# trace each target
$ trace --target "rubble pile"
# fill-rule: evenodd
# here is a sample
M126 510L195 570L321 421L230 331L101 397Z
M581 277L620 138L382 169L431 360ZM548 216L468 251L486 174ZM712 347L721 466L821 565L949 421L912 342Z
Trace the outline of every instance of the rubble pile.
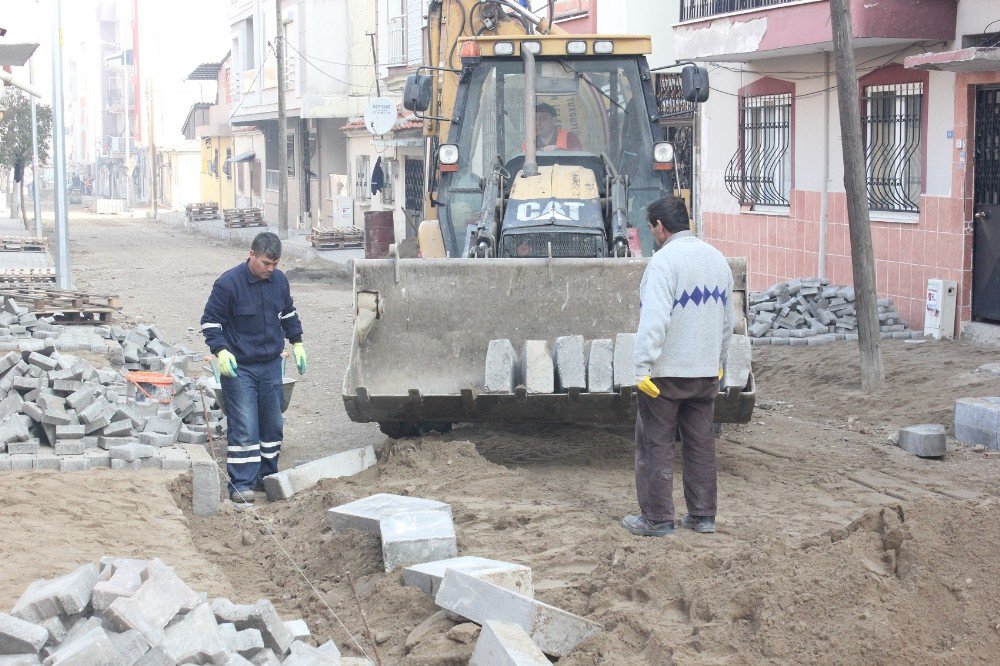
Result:
M324 664L369 664L367 660L340 656L338 646L331 640L316 648L309 642L310 632L304 620L283 621L270 600L262 599L251 605L236 604L225 598L210 599L196 592L159 559L146 560L105 557L98 564L90 563L56 579L34 581L23 593L9 615L0 612L0 662L6 664L153 664L165 666L176 664L198 664L310 666Z
M773 285L767 291L750 293L749 301L748 333L754 345L789 345L794 346L817 345L846 340L858 340L858 328L855 304L855 291L853 287L831 284L824 278L801 278ZM879 298L876 304L882 338L903 339L921 339L923 333L909 329L889 298Z
M199 357L194 352L166 344L153 326L139 325L128 331L117 326L92 327L89 332L101 343L88 341L82 327L60 327L34 316L9 298L0 313L0 327L5 325L17 339L0 343L7 354L0 356L0 470L49 469L76 472L94 467L188 469L191 463L183 444L206 444L209 432L222 433L226 422L212 390L206 390L203 408L201 389L211 389L210 379L186 377L187 363ZM166 371L169 366L173 395L159 401L144 394L139 384L127 381L126 374L132 370ZM108 369L95 368L85 357L69 353L68 349L95 351L99 347L111 363ZM19 324L9 323L13 316Z

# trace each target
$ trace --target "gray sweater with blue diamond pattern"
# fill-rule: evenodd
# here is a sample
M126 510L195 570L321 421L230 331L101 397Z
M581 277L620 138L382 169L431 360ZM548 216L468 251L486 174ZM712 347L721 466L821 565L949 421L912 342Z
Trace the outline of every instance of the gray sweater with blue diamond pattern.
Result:
M671 236L660 250L655 253L646 268L640 287L640 319L635 342L634 359L636 377L716 377L725 360L734 325L732 302L733 276L725 257L716 249L687 231L681 231Z

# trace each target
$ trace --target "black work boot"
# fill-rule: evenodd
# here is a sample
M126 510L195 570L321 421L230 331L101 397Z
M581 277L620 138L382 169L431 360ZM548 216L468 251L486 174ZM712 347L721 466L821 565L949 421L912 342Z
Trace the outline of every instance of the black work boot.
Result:
M639 515L628 515L621 520L621 525L632 534L639 536L646 536L661 537L670 535L674 533L674 524L672 520L663 522L653 523Z
M715 518L711 516L693 516L687 513L683 519L682 524L684 528L690 529L698 533L716 533Z

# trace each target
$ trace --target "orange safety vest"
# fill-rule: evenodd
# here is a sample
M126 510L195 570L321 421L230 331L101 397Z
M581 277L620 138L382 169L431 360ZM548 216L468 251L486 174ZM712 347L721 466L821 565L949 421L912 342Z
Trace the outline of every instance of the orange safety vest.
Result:
M568 140L570 134L566 129L557 129L556 146L557 149L568 150ZM526 150L526 145L522 142L522 151Z

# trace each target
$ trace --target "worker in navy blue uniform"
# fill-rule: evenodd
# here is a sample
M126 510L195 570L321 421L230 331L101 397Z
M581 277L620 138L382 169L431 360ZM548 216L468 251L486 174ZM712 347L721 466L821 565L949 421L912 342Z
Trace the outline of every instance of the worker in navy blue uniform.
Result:
M277 267L282 251L281 241L274 233L264 232L254 237L247 261L223 273L215 282L201 320L202 331L219 369L227 421L227 465L230 500L248 504L256 499L254 491L263 489L262 478L278 471L278 461L283 437L282 394L282 354L286 339L291 342L294 359L300 375L306 371L306 356L302 341L302 327L294 306L287 277Z

